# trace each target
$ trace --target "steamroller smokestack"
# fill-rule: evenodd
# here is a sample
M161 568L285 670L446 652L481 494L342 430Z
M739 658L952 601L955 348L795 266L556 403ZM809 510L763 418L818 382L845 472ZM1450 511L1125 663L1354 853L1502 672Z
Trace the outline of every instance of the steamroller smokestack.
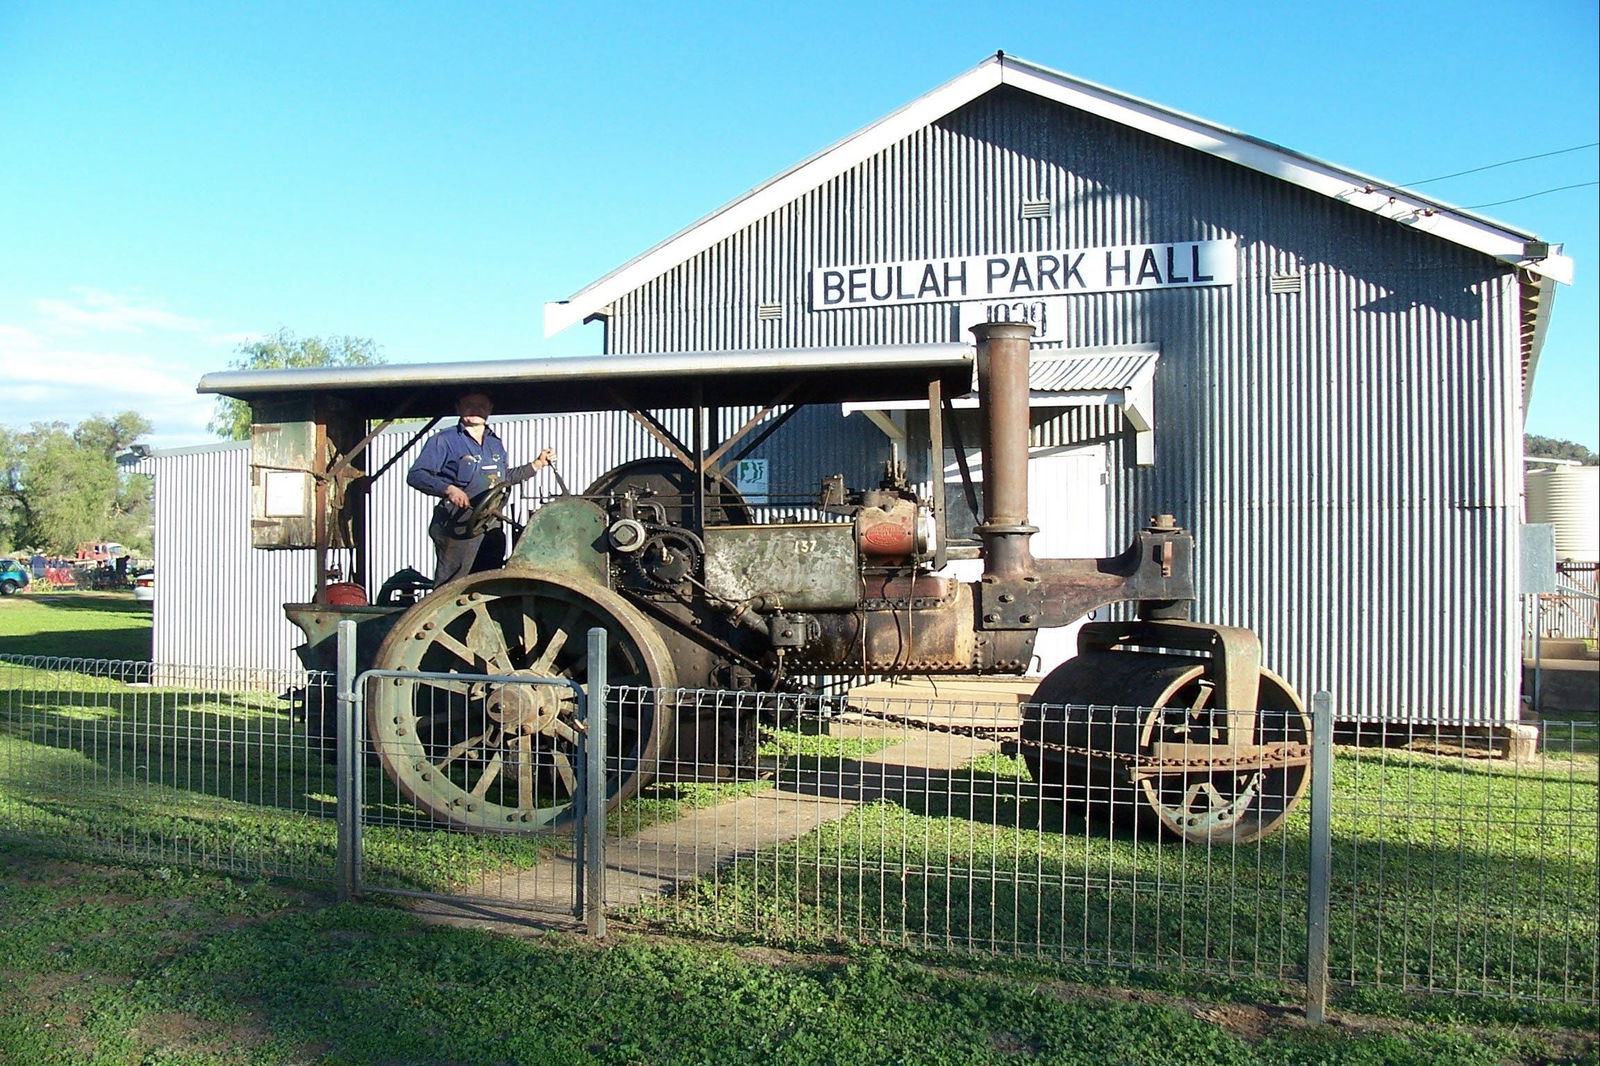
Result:
M1034 331L1027 323L991 322L971 328L977 342L977 363L983 427L984 520L977 530L984 545L985 574L1030 574L1034 569L1029 540L1038 528L1029 524L1028 497L1029 376L1030 339Z

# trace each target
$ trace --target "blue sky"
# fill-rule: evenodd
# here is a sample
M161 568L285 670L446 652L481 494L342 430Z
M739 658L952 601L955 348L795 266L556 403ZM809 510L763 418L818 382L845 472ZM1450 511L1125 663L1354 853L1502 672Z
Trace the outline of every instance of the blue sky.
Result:
M1595 0L1536 0L1532 3L1150 4L869 2L759 3L211 3L2 0L0 18L0 425L137 409L155 421L158 446L205 442L210 401L192 393L200 373L225 367L239 341L278 329L373 338L392 363L594 353L600 341L594 326L543 338L542 304L563 298L772 175L970 68L997 49L1399 184L1598 140ZM1481 213L1564 244L1577 265L1576 283L1559 291L1527 428L1600 448L1597 420L1597 189L1591 185L1486 208ZM1596 180L1594 147L1419 186L1420 190L1463 207Z

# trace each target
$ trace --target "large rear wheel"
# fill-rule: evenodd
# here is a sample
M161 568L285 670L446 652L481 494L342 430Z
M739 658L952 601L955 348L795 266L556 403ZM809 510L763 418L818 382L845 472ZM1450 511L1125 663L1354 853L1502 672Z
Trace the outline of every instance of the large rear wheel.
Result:
M581 774L579 748L585 727L578 693L567 682L586 685L589 672L587 634L594 626L606 630L609 681L614 693L607 709L607 809L635 793L651 775L671 731L671 715L659 709L656 690L676 684L672 663L660 636L632 607L605 587L555 573L492 571L467 576L443 587L403 614L377 652L375 668L448 674L510 675L519 679L510 683L434 678L379 678L368 698L368 725L382 765L403 793L435 820L469 831L512 832L569 829ZM631 688L624 701L617 698L615 687Z

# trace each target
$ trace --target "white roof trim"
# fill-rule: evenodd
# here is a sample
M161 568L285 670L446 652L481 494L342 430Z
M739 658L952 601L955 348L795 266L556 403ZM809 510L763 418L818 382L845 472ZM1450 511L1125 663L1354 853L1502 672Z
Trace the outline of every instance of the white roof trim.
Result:
M545 336L551 336L603 310L614 301L914 132L1004 83L1253 169L1566 284L1572 281L1572 261L1555 245L1544 259L1527 260L1523 246L1533 235L1408 191L1390 189L1374 178L1308 157L1262 140L1009 56L997 55L793 167L706 216L566 299L545 304Z

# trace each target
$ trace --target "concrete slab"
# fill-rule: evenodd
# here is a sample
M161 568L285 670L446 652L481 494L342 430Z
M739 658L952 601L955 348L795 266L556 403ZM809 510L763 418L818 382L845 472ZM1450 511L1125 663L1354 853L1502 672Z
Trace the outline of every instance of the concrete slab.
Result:
M1535 690L1535 667L1538 667L1538 699L1532 710L1542 718L1555 719L1571 715L1590 717L1600 711L1600 661L1589 659L1547 659L1536 663L1529 659L1524 661L1522 691L1525 698L1532 701Z

